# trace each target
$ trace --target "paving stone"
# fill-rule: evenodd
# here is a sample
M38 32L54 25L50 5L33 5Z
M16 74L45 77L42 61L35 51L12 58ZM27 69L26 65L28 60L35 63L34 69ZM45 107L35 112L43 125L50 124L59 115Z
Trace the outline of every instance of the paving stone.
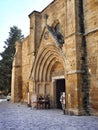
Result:
M26 104L22 104L14 103L15 104L8 102L2 102L4 103L0 103L0 130L98 130L98 117L94 116L75 116L63 115L63 114L62 110L56 109L42 110L32 109L28 107L27 106Z

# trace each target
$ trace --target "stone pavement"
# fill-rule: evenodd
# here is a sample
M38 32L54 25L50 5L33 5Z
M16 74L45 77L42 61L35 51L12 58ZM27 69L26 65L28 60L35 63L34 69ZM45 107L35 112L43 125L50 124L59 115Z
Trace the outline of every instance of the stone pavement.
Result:
M63 115L63 112L60 110L55 109L45 110L40 110L32 109L28 107L26 106L28 105L18 104L13 104L9 102L5 101L7 102L4 102L0 103L0 130L98 130L98 117L96 116L73 116Z

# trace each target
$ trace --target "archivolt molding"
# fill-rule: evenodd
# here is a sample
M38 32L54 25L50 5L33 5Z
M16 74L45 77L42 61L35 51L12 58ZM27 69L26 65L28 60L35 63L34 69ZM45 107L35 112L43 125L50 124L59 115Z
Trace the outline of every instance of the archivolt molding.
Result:
M56 63L57 59L54 57L52 57L50 61L49 59L47 66L46 64L45 69L43 69L43 81L50 81L51 79L50 78L50 74L52 66Z
M50 62L51 59L55 59L55 57L53 57L53 55L50 55L50 56L48 55L46 58L48 59L44 60L42 66L41 70L40 70L40 75L39 75L39 78L40 80L46 81L46 76L47 76L46 74L47 74L47 66L50 65L52 63ZM42 74L43 74L43 79L42 79ZM48 56L49 56L49 57Z
M52 58L51 63L52 64L48 65L46 72L47 70L46 74L47 73L46 77L47 81L50 81L51 79L51 73L50 73L54 64L59 61L57 59L53 59Z
M38 78L40 81L47 81L48 78L47 78L48 74L47 71L51 70L49 69L49 66L51 66L51 64L54 64L55 62L58 61L59 59L55 58L59 56L54 51L53 54L52 53L50 53L50 51L48 53L46 53L45 57L44 57L44 60L43 60L39 71L39 75L38 76L40 77ZM53 54L55 54L53 55ZM43 75L43 76L42 76Z
M57 61L61 63L63 67L64 65L65 67L65 63L66 64L64 59L61 53L59 52L57 47L53 45L47 45L46 47L39 51L35 61L34 67L33 68L32 77L34 80L35 81L49 81L50 79L50 72L52 67Z

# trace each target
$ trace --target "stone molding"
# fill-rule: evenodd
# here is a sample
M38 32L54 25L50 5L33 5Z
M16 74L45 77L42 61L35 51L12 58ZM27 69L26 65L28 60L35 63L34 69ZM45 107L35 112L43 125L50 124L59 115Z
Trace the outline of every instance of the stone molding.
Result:
M67 74L67 75L74 74L80 74L78 73L82 74L80 73L85 73L85 70L70 70L72 71L68 71Z

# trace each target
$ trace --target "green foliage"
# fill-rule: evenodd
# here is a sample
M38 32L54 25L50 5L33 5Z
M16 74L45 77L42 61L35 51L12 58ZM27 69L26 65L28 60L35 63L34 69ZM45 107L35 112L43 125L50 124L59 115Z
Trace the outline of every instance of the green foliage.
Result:
M8 92L12 91L11 90L11 79L12 67L12 63L15 52L15 42L17 41L21 41L24 37L22 34L20 29L19 29L15 26L14 26L10 28L9 37L10 38L6 39L4 48L6 49L1 53L0 52L0 56L3 58L0 60L0 90L4 90Z

